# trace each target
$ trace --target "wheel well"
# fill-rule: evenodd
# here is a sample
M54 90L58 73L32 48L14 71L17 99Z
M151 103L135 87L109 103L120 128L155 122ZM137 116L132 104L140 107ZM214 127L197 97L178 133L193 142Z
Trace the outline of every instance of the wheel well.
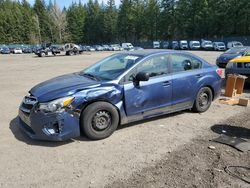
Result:
M95 100L87 102L86 106L85 104L84 106L81 110L80 119L80 123L81 125L82 117L81 119L84 110L90 105L97 102L105 102L110 104L117 110L119 117L119 121L118 125L120 125L121 117L119 109L113 104L106 100Z

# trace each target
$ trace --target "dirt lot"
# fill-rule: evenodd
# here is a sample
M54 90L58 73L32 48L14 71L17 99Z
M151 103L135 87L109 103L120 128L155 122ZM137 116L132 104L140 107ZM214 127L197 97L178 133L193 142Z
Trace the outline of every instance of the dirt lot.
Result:
M59 143L34 141L28 138L19 131L17 120L17 112L19 104L30 88L41 81L63 74L78 71L110 54L109 52L87 54L71 57L56 57L38 58L32 55L0 55L0 99L1 103L0 110L0 120L1 124L0 141L0 187L110 187L247 187L247 184L225 173L223 169L226 165L237 165L250 166L249 153L241 153L236 150L226 146L210 142L209 139L217 137L219 133L214 133L210 128L216 125L223 125L228 124L234 126L250 128L249 107L231 106L223 105L215 101L209 110L202 114L197 114L187 111L139 122L121 127L110 137L104 140L96 141L91 141L83 137L66 142ZM214 64L218 52L198 52L193 52ZM210 145L216 146L214 150L208 149ZM250 98L250 93L245 94Z

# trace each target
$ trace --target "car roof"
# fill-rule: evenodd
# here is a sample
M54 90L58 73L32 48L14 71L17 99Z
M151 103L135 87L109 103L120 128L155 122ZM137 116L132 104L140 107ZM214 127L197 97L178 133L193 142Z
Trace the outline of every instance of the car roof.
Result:
M198 57L193 54L188 52L187 52L175 50L169 50L153 49L143 49L145 50L134 51L130 51L120 52L121 54L125 54L139 56L145 57L149 56L154 55L165 53L169 53L168 54L172 53L176 53L190 55L196 57Z

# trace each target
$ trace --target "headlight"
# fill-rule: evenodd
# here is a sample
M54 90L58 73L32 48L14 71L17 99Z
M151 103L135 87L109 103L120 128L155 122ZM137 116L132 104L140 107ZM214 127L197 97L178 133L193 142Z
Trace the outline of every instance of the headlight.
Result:
M57 99L53 101L46 103L40 103L39 106L39 110L46 112L55 112L61 110L63 108L68 106L73 102L74 98L75 97L65 97L63 98Z

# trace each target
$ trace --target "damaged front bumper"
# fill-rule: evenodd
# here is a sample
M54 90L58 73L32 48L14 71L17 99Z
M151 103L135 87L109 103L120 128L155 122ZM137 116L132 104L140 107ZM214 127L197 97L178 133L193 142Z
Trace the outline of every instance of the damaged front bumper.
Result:
M58 141L62 141L66 140L80 136L79 116L72 111L64 109L59 112L51 113L46 113L36 110L35 103L30 109L25 107L29 105L22 103L19 109L19 126L30 138L40 140Z

